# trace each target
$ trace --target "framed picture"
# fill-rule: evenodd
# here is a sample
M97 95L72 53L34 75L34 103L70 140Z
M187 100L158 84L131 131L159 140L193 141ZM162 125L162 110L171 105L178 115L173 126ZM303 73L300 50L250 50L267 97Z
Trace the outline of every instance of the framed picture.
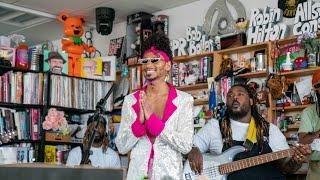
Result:
M115 81L116 79L116 57L114 56L109 56L105 57L102 57L102 79L108 81Z
M91 59L85 58L81 58L81 77L85 78L94 79L101 79L102 77L102 57L96 57Z
M109 49L108 56L117 56L115 57L119 58L121 54L121 50L124 38L125 37L122 37L118 38L110 40Z
M61 51L52 51L44 50L44 56L43 71L45 72L49 72L53 73L58 74L68 75L68 54Z

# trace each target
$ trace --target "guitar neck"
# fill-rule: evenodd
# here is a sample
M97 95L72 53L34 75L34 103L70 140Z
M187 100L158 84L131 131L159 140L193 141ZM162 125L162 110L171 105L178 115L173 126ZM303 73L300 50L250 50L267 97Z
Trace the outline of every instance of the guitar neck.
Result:
M285 150L269 153L253 157L240 160L224 164L220 165L219 168L220 174L227 174L236 171L251 167L269 162L285 158L291 156L291 150L289 149Z

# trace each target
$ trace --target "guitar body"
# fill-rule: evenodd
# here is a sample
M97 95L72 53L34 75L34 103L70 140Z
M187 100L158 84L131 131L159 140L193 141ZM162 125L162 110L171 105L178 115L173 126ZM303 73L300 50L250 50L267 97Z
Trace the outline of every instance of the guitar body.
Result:
M227 174L221 174L219 170L219 165L228 163L233 162L233 160L236 154L240 153L245 151L245 148L241 146L234 146L222 153L221 155L215 156L208 154L203 154L203 170L201 175L197 175L192 171L188 161L185 162L184 169L184 180L226 180L227 178Z

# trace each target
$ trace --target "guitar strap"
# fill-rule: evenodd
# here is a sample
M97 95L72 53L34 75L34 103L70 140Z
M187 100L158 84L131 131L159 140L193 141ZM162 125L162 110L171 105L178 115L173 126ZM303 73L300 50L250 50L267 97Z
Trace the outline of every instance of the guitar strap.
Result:
M254 118L252 116L250 122L246 137L246 139L243 145L247 150L252 151L250 150L254 147L253 146L257 141L257 139L256 135L257 131Z

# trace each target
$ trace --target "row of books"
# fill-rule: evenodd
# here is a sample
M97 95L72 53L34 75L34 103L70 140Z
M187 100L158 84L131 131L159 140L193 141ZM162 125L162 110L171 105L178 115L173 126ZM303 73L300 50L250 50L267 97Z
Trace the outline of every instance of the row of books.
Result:
M72 78L65 76L51 75L50 96L50 105L57 106L80 109L94 110L96 105L100 99L102 99L111 87L112 83L110 82L98 81L83 79ZM112 111L112 103L113 99L112 94L108 99L105 107L107 111Z
M30 143L22 143L18 146L20 147L12 147L8 146L4 147L0 147L0 152L2 152L2 156L0 156L0 164L6 164L25 163L30 163L35 162L38 150L37 146L35 149Z
M0 102L12 103L16 103L21 104L21 103L28 104L42 104L43 102L43 79L44 77L42 73L30 73L14 72L10 71L0 76Z
M145 81L145 79L143 75L142 74L142 70L141 66L134 66L136 67L131 67L130 70L130 88L132 91L135 90L140 89L143 85L143 84Z
M194 60L186 62L174 63L173 63L172 67L171 76L172 82L174 86L178 86L193 85L197 83L202 83L206 82L208 77L211 77L213 69L213 61L212 57L211 57L205 56L207 57L204 57L199 60Z
M40 120L40 110L38 109L33 109L17 110L6 108L0 108L0 134L4 134L13 130L16 130L16 133L12 135L11 139L15 139L14 135L15 136L16 136L18 140L39 140L39 136L40 128L39 124Z

